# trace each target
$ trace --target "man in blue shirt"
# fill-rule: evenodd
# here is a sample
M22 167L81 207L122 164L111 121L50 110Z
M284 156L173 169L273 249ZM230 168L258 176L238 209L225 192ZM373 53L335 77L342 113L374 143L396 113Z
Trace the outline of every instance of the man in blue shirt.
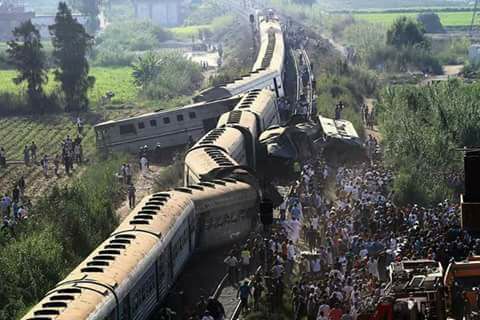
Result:
M248 310L248 300L251 295L251 290L247 280L239 287L237 294L237 298L240 297L241 303L241 308L243 312L247 312Z

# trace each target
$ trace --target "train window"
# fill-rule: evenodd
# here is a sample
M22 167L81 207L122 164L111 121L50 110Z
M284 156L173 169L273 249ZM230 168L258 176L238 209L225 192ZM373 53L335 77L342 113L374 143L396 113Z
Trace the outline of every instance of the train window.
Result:
M152 127L156 127L157 125L157 123L155 119L151 120L150 121L150 126Z
M189 118L191 119L195 119L196 117L196 113L194 112L189 112Z
M121 125L119 126L120 132L121 135L126 134L136 133L136 130L134 124L124 124L126 125Z
M165 124L169 124L170 122L170 118L168 117L167 117L163 118L164 125Z
M144 122L139 122L138 125L139 130L140 129L144 129L145 127L145 126Z
M178 114L180 115L177 115L177 121L183 121L184 119L183 115L182 114Z

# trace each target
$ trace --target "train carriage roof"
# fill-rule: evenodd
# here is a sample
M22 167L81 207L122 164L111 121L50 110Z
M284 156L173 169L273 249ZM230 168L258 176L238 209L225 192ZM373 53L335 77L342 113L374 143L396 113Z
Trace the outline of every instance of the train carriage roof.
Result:
M261 116L270 105L270 103L276 99L274 95L270 90L266 89L261 90L257 89L258 90L253 90L249 92L244 96L236 106L234 110L248 110L256 114Z
M152 234L160 238L164 238L177 221L178 218L184 213L194 211L193 204L190 198L184 195L173 192L161 192L145 197L125 219L114 232L113 235L129 231L139 231Z
M103 288L98 286L93 288L92 284L89 289L87 289L88 285L82 285L70 284L68 285L60 286L48 294L33 308L21 319L26 320L54 320L88 319L86 318L96 311L98 305L105 299L105 293L101 291Z
M189 196L176 192L158 193L145 197L117 229L62 281L37 305L22 320L57 320L86 319L95 312L103 305L102 301L111 297L107 286L116 290L124 283L131 280L139 265L150 253L153 248L165 237L184 212L193 212L193 203ZM59 302L56 304L48 304L51 302Z
M217 146L229 154L232 154L233 148L238 148L238 143L243 142L243 136L240 130L233 127L224 127L222 128L216 128L210 131L197 142L191 149L201 148L207 146Z
M219 207L222 202L223 207L230 208L236 204L246 203L251 204L252 201L256 201L258 196L257 190L251 184L232 178L226 178L224 179L215 179L208 181L201 182L198 184L182 188L186 192L191 193L192 199L194 201L197 212L202 212L211 208L213 203L215 203L215 207Z
M189 151L185 158L185 165L188 166L189 170L202 180L211 178L210 176L222 170L222 168L235 167L239 164L229 155L227 153L216 147L204 147Z
M228 95L217 99L213 99L216 101L205 101L201 100L192 104L187 105L172 109L155 111L139 115L121 119L115 120L111 120L99 123L94 126L97 127L107 127L119 124L124 122L137 121L145 120L155 116L162 117L168 116L171 114L175 114L184 112L201 110L209 108L214 108L217 106L224 106L231 109L237 104L241 97L232 97Z
M346 120L335 120L319 116L319 121L323 132L327 138L333 139L343 143L361 146L362 142L354 127L352 123Z

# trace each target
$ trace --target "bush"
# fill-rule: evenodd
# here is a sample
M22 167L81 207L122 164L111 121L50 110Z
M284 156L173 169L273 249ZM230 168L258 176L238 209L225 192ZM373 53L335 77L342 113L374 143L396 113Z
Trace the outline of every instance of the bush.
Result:
M214 19L226 13L221 5L217 4L217 2L213 0L204 0L201 4L196 6L192 7L191 13L189 15L185 20L185 25L201 25L208 24Z
M429 86L416 87L412 86L401 86L385 90L378 107L380 123L385 149L385 160L389 165L397 170L397 175L401 177L396 187L399 198L406 202L420 202L428 205L453 196L456 191L450 181L452 174L460 175L462 169L461 152L457 151L464 146L471 147L477 146L480 139L480 110L477 105L480 98L480 86L476 84L468 85L458 81L453 80ZM416 183L413 193L408 189L412 188L412 183Z
M442 74L443 72L442 66L439 60L430 53L430 51L420 47L411 46L400 48L396 48L392 46L385 46L377 49L369 56L367 60L369 67L381 70L387 72L403 72L419 70L423 72L434 74Z
M368 57L379 48L385 46L386 40L386 34L384 31L384 26L380 24L374 24L361 21L357 21L357 22L347 27L342 34L342 42L355 49L355 62L358 64L366 64Z
M159 62L157 75L142 88L141 95L149 99L166 99L181 95L191 95L194 91L200 87L203 77L201 69L199 65L183 57L182 55L173 53L167 53L158 56Z
M107 67L114 66L130 66L133 62L137 55L133 52L121 49L119 46L115 47L110 47L106 48L100 47L97 48L92 56L93 64L95 66L103 66Z
M467 63L468 59L468 52L471 42L468 38L462 38L458 39L453 39L438 49L436 53L435 52L435 57L443 64L452 65L463 64Z
M62 187L55 187L30 210L29 219L16 226L16 236L9 241L3 241L0 258L0 319L16 319L30 306L35 303L110 234L118 223L114 208L121 196L121 185L115 175L124 159L119 157L90 166L83 175L68 186Z
M441 23L440 18L437 14L433 12L428 12L430 13L422 13L417 16L417 21L423 25L424 29L427 33L445 33L445 29L443 27Z
M155 181L155 190L160 191L172 188L182 184L183 182L184 164L183 160L185 155L185 151L181 153L177 154L173 163L165 168L156 176Z
M28 306L34 303L42 297L44 293L52 287L52 285L60 281L66 265L66 261L63 256L64 249L55 236L56 230L52 227L39 230L32 230L30 234L25 234L3 247L0 257L0 267L2 271L0 274L0 319L15 319L19 310L23 310Z
M96 38L96 44L92 53L93 65L110 66L119 65L123 66L131 64L135 56L135 52L157 49L160 47L160 43L170 39L174 36L168 31L158 26L155 26L149 22L125 21L123 22L114 22L107 27L100 36Z
M4 92L0 93L0 116L27 115L37 114L56 113L63 111L61 106L63 105L61 101L60 94L57 92L53 92L49 94L44 98L44 102L40 105L32 105L29 100L25 92L22 91L18 93Z

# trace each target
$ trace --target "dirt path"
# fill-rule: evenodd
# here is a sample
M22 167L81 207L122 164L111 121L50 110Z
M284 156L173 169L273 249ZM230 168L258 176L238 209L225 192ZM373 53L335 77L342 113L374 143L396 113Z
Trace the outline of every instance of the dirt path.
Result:
M372 135L377 141L381 142L382 138L377 126L378 125L374 125L373 130L369 129L365 127L365 136L368 137L368 135ZM365 103L368 107L369 112L372 112L374 109L374 104L376 103L376 99L368 98L364 98L364 105Z
M444 75L449 76L458 76L462 71L464 66L462 65L444 65L443 67Z
M155 178L164 166L151 164L147 173L144 175L139 171L135 173L134 179L134 185L136 189L136 201L137 203L146 196L152 194L154 190ZM119 218L120 222L133 210L129 208L128 199L126 199L117 210L117 214Z

